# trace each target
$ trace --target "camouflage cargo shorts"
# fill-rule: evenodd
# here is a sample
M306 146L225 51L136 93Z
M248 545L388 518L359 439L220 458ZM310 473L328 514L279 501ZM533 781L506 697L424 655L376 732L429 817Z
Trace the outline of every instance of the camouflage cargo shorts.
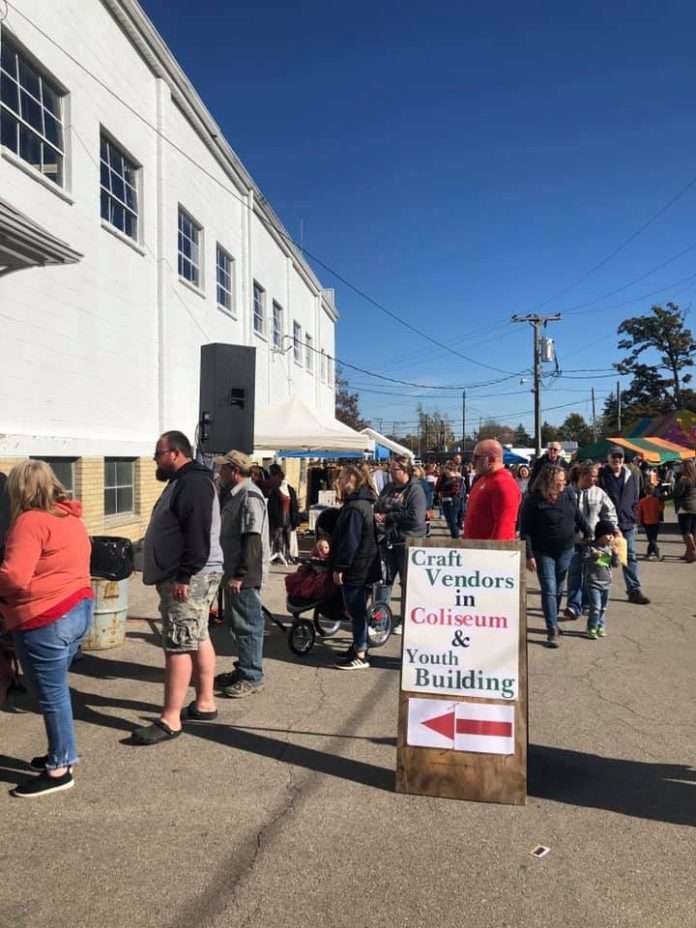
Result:
M198 573L191 577L189 597L185 602L176 601L173 595L175 580L168 580L156 585L160 598L160 613L162 617L162 644L165 651L172 652L188 652L198 650L199 644L209 639L208 624L210 607L214 601L223 575L219 573Z

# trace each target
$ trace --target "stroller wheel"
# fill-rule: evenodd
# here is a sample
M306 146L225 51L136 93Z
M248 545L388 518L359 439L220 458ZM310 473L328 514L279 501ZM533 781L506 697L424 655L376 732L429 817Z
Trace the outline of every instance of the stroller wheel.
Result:
M341 625L341 621L328 618L320 613L318 608L314 610L313 621L316 632L322 637L332 636L338 632Z
M305 620L300 620L291 625L288 635L288 644L291 651L298 656L304 656L311 650L314 645L316 638L316 634L312 622Z
M391 608L386 604L382 602L378 602L370 605L368 609L368 640L370 647L379 647L385 644L391 635L392 625L392 615Z

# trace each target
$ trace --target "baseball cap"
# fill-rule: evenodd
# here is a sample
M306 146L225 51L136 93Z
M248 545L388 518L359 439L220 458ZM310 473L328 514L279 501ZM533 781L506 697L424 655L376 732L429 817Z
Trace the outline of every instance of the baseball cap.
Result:
M249 474L254 463L250 457L239 451L235 450L231 450L224 455L220 456L214 458L214 464L220 467L224 465L228 465L238 470L245 475Z
M608 453L609 457L613 456L617 456L623 458L624 456L624 450L619 446L610 446Z

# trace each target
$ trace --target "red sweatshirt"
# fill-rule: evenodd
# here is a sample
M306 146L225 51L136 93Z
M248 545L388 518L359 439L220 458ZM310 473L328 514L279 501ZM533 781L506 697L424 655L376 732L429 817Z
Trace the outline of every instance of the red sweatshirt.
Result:
M515 540L516 524L521 496L520 491L511 473L503 467L494 472L478 478L473 485L470 492L463 533L465 539Z
M0 568L0 609L6 630L15 629L32 620L51 612L58 604L74 600L78 593L90 590L90 564L91 544L81 517L81 506L77 501L58 503L56 515L44 511L32 510L23 512L12 525L7 536L5 558Z

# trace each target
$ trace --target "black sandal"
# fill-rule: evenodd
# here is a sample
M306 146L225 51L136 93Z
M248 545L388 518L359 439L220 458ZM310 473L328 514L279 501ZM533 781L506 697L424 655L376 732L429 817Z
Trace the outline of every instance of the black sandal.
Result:
M182 730L175 731L170 728L167 723L160 719L157 719L150 725L135 729L132 734L132 743L139 745L151 745L174 739L182 734Z
M209 721L214 721L218 716L218 710L206 711L202 711L197 708L194 699L184 710L182 714L182 720Z

